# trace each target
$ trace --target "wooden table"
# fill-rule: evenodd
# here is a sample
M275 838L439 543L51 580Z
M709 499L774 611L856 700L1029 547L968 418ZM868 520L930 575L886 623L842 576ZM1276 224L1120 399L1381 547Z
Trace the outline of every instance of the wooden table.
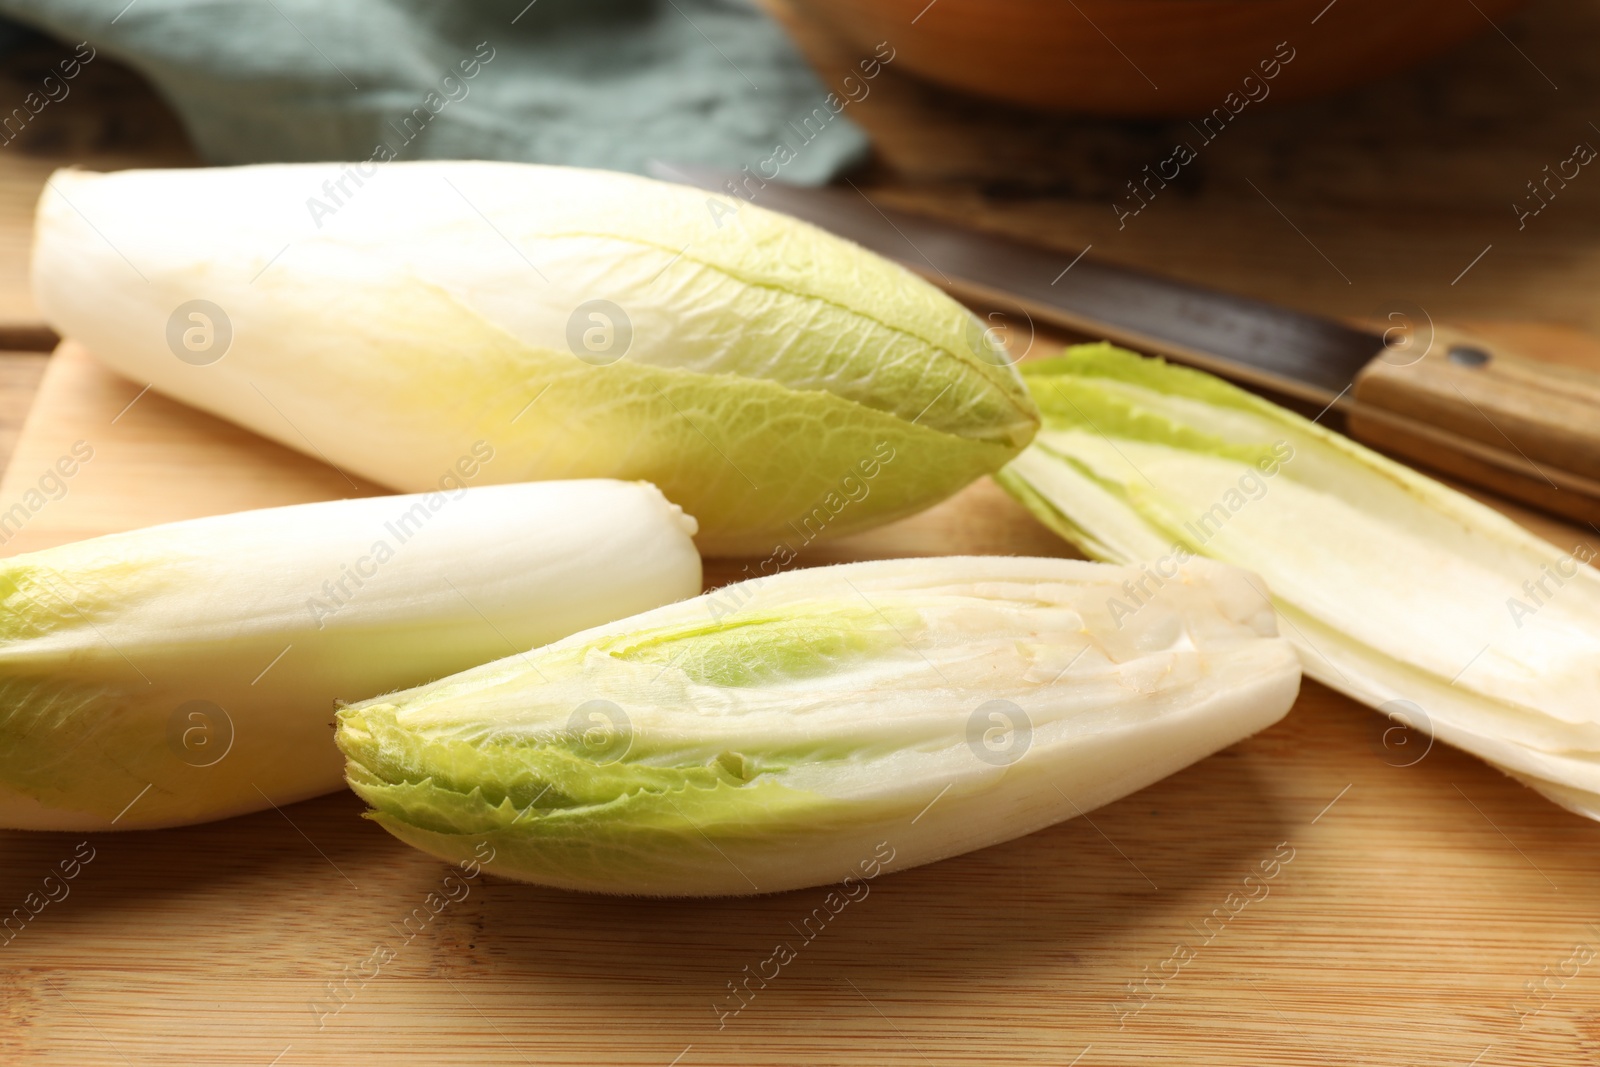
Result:
M744 1009L720 1026L715 1006L822 899L820 890L720 902L640 902L564 894L483 878L409 938L398 925L440 885L445 868L358 818L361 804L345 794L192 830L90 837L93 861L0 952L0 1062L23 1064L482 1064L1238 1064L1580 1065L1600 1062L1600 826L1564 813L1472 758L1438 745L1419 758L1383 747L1385 721L1312 683L1284 723L1121 802L1021 840L877 882ZM1209 151L1189 188L1176 189L1120 231L1109 203L1123 180L1165 153L1172 129L1040 117L971 103L885 73L853 114L872 131L883 153L864 187L882 200L1125 261L1329 313L1364 316L1402 299L1442 317L1536 320L1600 330L1600 177L1583 176L1520 232L1509 203L1600 120L1600 3L1542 0L1509 25L1430 68L1336 100L1243 116ZM28 207L52 165L172 164L191 159L169 114L130 76L106 60L90 67L54 119L0 154L0 338L8 346L48 347L23 285ZM1068 552L986 482L916 519L818 549L807 562L954 550ZM82 838L0 833L0 913L21 905ZM39 353L0 356L0 450L8 452L46 362ZM62 503L57 530L153 520L171 501L126 499L108 516L84 482ZM136 456L141 425L226 433L151 396L125 421ZM1290 855L1255 904L1229 905L1263 861ZM0 93L35 80L26 58L0 65ZM852 59L807 34L812 57L835 74ZM359 977L380 946L395 952L374 977Z

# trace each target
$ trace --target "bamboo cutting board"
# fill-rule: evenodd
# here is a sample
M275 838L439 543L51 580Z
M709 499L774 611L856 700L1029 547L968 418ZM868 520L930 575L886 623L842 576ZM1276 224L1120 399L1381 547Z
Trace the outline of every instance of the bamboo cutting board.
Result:
M1014 842L870 882L866 896L830 908L825 888L751 899L691 902L615 900L458 875L361 819L357 799L342 794L209 826L121 835L0 834L0 917L22 907L29 920L0 939L0 1064L309 1064L704 1064L1222 1064L1594 1065L1600 1054L1600 826L1568 814L1465 754L1390 732L1387 721L1311 682L1284 723L1118 803ZM28 514L0 551L23 551L119 529L237 509L376 492L375 488L108 374L70 343L54 356L0 492L0 510L22 500ZM815 550L804 562L961 552L1070 554L986 480L919 517ZM27 494L79 442L93 451L56 493ZM1586 535L1548 520L1529 520L1563 546ZM738 577L739 564L713 563L710 585Z

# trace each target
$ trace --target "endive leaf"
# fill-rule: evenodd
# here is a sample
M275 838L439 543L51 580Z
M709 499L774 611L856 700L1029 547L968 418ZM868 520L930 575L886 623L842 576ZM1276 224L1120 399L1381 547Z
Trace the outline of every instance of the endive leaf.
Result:
M206 821L338 789L342 764L331 737L335 703L426 681L513 651L698 592L700 572L689 519L650 485L574 480L300 505L193 520L87 540L0 561L0 826L31 829L125 829Z
M840 880L888 841L899 866L916 865L1018 836L1123 796L1278 720L1292 703L1300 677L1292 648L1276 635L1271 608L1242 572L1201 561L1183 570L1168 601L1119 629L1105 605L1137 571L1075 561L990 557L949 557L863 563L782 573L627 619L424 686L341 709L338 740L349 759L348 780L391 833L427 851L456 861L494 849L496 874L543 884L612 893L703 896L768 892Z
M1600 574L1585 564L1595 553L1584 541L1566 548L1548 543L1485 506L1339 435L1208 375L1103 345L1088 345L1023 369L1047 422L1036 443L998 475L998 480L1047 524L1095 558L1118 562L1141 560L1151 577L1121 601L1130 617L1166 595L1160 571L1194 554L1249 568L1262 576L1311 677L1490 761L1574 811L1600 816Z
M45 317L116 370L294 447L404 491L425 488L468 441L487 438L499 450L493 480L604 477L650 480L697 517L707 551L762 553L864 528L923 508L1014 457L1037 429L1037 413L1014 371L970 312L905 270L811 226L739 200L621 174L507 163L388 163L364 178L334 163L53 176L40 203L33 278ZM324 202L332 185L337 212L308 212L308 198Z

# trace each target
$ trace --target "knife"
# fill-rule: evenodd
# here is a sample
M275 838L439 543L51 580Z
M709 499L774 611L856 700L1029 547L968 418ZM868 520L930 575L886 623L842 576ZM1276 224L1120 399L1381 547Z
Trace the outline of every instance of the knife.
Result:
M1600 372L1536 360L1463 330L1432 324L1419 308L1404 325L1379 333L1276 305L967 228L878 205L858 189L802 187L699 166L654 164L655 176L731 196L808 221L898 262L977 308L1015 307L1034 319L1081 336L1105 339L1342 414L1352 435L1382 449L1561 515L1591 523L1600 522Z

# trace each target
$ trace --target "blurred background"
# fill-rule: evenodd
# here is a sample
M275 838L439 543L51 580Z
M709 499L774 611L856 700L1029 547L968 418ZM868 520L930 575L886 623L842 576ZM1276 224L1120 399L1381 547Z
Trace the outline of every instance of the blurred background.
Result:
M1538 320L1600 330L1595 301L1600 182L1580 173L1535 217L1518 218L1531 189L1585 142L1600 144L1600 4L1582 0L1390 2L1359 0L1061 0L845 2L662 0L456 4L437 12L398 2L217 4L152 0L1 2L13 19L0 38L0 116L24 106L86 41L96 55L27 123L6 120L0 152L0 332L37 348L40 329L24 284L30 215L41 184L53 167L72 164L98 169L271 159L366 158L383 135L406 157L472 154L641 169L647 158L759 166L780 139L799 147L781 177L815 183L843 171L877 201L1096 255L1327 313L1368 317L1393 300L1415 301L1436 317ZM401 141L407 117L483 40L495 55L411 142ZM1281 43L1295 56L1208 142L1196 126ZM1185 141L1198 153L1135 217L1129 187ZM832 92L845 105L813 144L804 141L805 124Z

